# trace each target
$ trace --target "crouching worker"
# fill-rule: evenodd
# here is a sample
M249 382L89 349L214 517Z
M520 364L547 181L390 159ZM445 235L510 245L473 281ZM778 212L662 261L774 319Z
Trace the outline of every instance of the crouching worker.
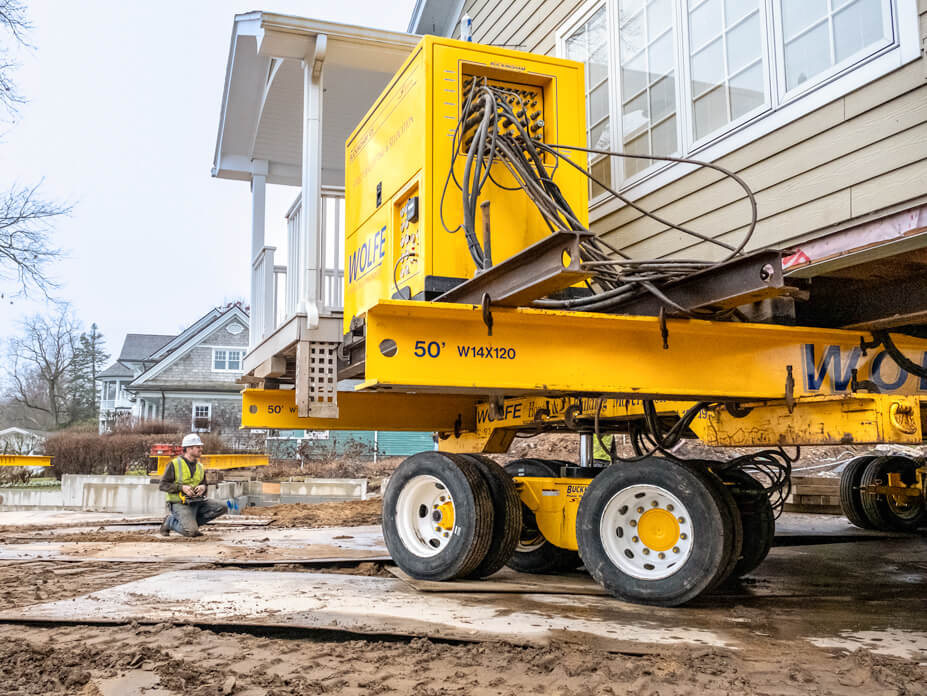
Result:
M206 488L204 467L200 461L203 448L202 440L196 433L184 436L182 443L182 454L170 462L166 468L158 489L167 493L169 512L160 528L161 535L169 536L171 530L186 537L202 536L199 527L226 513L226 506L220 502L206 499Z

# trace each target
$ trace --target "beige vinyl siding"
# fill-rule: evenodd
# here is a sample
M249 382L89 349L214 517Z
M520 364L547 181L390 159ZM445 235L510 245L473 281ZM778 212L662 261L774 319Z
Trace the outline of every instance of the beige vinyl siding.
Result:
M464 13L469 14L473 21L473 38L476 42L495 45L514 45L519 50L540 54L553 54L555 50L557 29L584 4L581 0L529 0L525 2L514 2L503 0L470 0L465 3ZM459 22L452 35L459 38Z
M901 203L927 197L925 166L927 162L927 86L921 61L916 61L719 159L717 163L738 173L756 194L759 221L749 249L788 245L853 223L865 216ZM698 170L636 201L644 208L701 233L735 243L745 231L750 211L739 187L716 172ZM723 250L666 227L625 207L596 218L592 229L634 257L658 257L668 255L715 259L723 255Z
M738 173L756 194L758 217L756 232L748 248L783 247L927 200L927 58L923 57L720 158L717 163ZM741 188L715 171L703 169L687 175L637 200L638 204L674 222L736 245L749 223L749 209ZM463 10L473 18L474 41L491 44L516 44L529 52L554 54L557 32L584 3L574 0L531 0L521 3L492 0L469 0ZM711 259L725 255L723 250L660 224L611 199L592 210L593 230L634 257L678 256ZM927 37L927 0L918 0L920 37Z

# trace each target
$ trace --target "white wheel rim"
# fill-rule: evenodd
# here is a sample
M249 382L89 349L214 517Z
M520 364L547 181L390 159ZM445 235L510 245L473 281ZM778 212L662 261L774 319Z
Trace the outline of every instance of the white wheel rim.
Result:
M623 489L614 495L605 506L600 521L600 538L605 552L611 562L624 573L638 579L657 580L671 576L684 566L692 551L694 532L689 511L677 497L665 489L654 485L637 484Z
M432 475L419 475L411 479L399 492L396 508L396 527L400 539L407 550L419 557L432 557L441 552L450 541L453 529L452 525L454 505L453 500L445 484ZM452 526L447 526L450 520Z

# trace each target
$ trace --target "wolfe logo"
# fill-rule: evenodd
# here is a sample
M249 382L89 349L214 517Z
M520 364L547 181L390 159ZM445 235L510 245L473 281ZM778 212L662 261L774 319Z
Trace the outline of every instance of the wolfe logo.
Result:
M857 376L858 380L869 379L884 393L899 391L908 383L910 376L908 372L897 365L887 352L883 351L863 357L859 346L843 352L838 345L827 345L818 353L814 344L803 344L804 385L807 392L821 391L825 383L829 383L831 393L848 391L852 378L853 370L858 370ZM908 386L910 391L927 391L927 378L918 378L916 382ZM923 352L919 360L911 355L907 356L927 369L927 352ZM868 367L868 377L864 373L863 367Z
M356 249L350 256L348 260L348 284L352 283L364 277L382 264L386 252L385 247L386 225L370 235L361 246Z

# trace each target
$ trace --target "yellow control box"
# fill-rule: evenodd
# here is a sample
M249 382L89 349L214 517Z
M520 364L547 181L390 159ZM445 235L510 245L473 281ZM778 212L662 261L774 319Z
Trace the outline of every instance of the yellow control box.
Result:
M462 179L466 161L465 138L457 132L469 87L475 79L515 93L525 110L523 120L532 137L544 143L585 146L584 72L582 63L425 35L347 141L345 154L346 218L344 319L346 332L353 316L360 316L381 299L398 298L432 300L477 272L462 229L463 194L458 184ZM490 201L493 263L499 263L551 233L550 228L503 162L494 162L479 201ZM573 166L553 166L553 157L542 155L542 163L583 225L588 225L587 178ZM587 159L580 152L567 155L584 168Z

